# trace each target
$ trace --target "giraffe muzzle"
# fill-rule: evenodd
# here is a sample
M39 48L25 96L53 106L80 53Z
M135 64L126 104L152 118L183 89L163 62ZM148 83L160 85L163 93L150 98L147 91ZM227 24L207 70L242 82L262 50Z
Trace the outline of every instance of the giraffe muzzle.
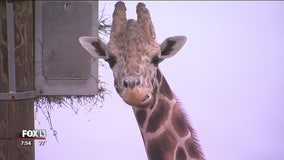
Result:
M128 87L130 88L126 88L122 91L121 96L126 103L132 106L143 106L147 104L151 101L152 97L152 93L150 91L148 87L132 87L134 88Z
M150 87L141 82L143 81L143 78L141 76L137 75L129 74L131 75L127 75L123 78L122 85L122 91L121 96L126 103L133 106L139 106L147 104L151 99L152 97L152 95Z

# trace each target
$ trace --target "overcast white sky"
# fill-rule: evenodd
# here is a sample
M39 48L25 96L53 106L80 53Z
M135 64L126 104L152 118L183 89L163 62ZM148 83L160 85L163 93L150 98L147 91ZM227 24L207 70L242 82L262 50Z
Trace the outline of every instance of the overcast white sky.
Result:
M266 160L270 159L279 160L284 160L284 2L271 2L267 1L255 2L247 2L243 1L235 2L226 1L222 2L200 2L196 1L170 2L144 2L151 13L157 36L157 41L162 42L167 36L182 35L187 36L188 40L183 49L174 57L163 62L160 67L172 89L180 100L189 116L192 124L196 131L205 155L208 160ZM122 101L115 91L113 85L113 79L111 70L102 68L99 73L109 83L108 88L111 92L111 96L107 96L104 107L85 115L86 110L81 110L79 115L74 115L71 109L55 109L52 118L59 137L60 142L58 145L51 132L48 132L48 142L44 147L36 146L36 159L40 160L61 159L75 160L79 159L90 160L114 160L118 159L131 160L147 160L143 143L132 109ZM136 19L135 11L137 2L126 2L128 18ZM112 16L114 2L103 1L99 3L101 9L106 3L106 15ZM38 114L37 127L49 129L45 119Z

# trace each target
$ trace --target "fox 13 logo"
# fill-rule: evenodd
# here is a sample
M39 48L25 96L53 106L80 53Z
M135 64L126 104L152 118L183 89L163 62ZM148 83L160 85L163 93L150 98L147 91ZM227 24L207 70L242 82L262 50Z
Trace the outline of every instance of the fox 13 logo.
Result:
M46 136L46 131L45 129L41 129L39 130L22 130L22 138L29 138L36 139L45 138Z

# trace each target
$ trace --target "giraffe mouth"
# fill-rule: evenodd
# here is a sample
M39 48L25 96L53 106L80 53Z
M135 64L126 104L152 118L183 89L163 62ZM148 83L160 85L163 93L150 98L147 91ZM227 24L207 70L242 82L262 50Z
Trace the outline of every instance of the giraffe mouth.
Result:
M142 99L141 104L144 105L142 104L147 104L151 99L152 95L150 93L148 94Z

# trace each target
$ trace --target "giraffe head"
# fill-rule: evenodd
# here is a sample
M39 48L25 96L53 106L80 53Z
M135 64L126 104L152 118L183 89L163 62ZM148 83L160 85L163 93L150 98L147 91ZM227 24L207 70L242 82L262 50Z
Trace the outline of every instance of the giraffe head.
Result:
M186 41L186 37L180 36L169 37L160 44L156 40L156 36L149 12L144 3L138 3L136 13L137 11L137 21L133 20L134 19L127 20L126 15L126 8L124 2L117 2L113 14L113 19L109 43L106 44L98 38L94 37L80 37L79 40L81 44L93 57L98 59L101 58L108 62L113 72L115 89L118 93L127 104L137 107L147 107L154 99L154 93L157 83L158 64L165 59L174 56L182 47Z

